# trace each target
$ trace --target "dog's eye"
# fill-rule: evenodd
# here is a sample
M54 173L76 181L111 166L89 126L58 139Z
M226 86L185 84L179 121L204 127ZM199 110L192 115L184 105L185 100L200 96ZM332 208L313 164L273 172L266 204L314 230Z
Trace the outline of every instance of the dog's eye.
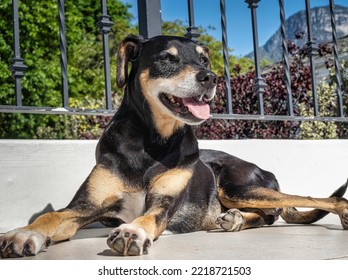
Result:
M207 57L203 55L201 55L200 58L200 63L203 65L208 65L209 61Z
M163 53L159 56L159 60L169 62L177 62L178 60L177 56L174 55L170 53L166 52L167 53Z

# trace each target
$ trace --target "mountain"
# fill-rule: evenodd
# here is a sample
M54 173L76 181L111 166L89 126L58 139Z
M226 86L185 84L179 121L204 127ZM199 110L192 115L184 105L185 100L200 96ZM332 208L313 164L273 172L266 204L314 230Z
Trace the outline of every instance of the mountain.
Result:
M323 7L318 7L311 9L312 29L312 36L315 41L319 43L332 41L331 24L331 19L329 6L325 6ZM285 22L286 34L288 40L294 41L296 45L301 46L306 42L307 36L306 14L304 10L302 10L289 17ZM261 57L274 62L281 60L282 56L281 37L280 27L261 48L260 46L260 53ZM343 37L348 35L348 7L336 5L335 7L336 17L336 28L337 38ZM300 33L304 34L303 39L296 39L295 36ZM246 56L253 59L253 51Z

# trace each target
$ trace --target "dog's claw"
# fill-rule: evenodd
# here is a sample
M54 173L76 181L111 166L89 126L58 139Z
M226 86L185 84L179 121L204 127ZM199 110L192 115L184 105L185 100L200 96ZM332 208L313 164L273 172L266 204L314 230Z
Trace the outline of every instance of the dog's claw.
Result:
M25 256L31 256L35 255L32 251L30 244L31 243L27 243L24 245L23 254Z
M0 251L2 251L6 246L6 241L1 241L0 239Z
M341 221L342 227L347 230L348 230L348 209L344 209L340 215L339 214Z
M48 247L50 243L50 239L44 237L41 233L24 229L16 229L5 234L0 237L0 256L3 258L9 258L27 256L31 256L35 255L42 250Z

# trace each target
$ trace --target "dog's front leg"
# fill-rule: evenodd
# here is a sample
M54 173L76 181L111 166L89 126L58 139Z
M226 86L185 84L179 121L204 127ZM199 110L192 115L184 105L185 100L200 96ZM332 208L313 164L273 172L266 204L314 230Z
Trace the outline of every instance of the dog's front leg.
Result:
M94 168L89 176L80 188L73 199L67 207L61 210L54 212L46 213L38 217L34 222L27 226L15 229L6 233L0 237L0 256L4 258L13 257L30 256L35 255L47 247L51 241L62 241L71 238L76 232L81 227L96 220L108 211L122 199L121 194L124 189L124 187L120 179L104 165L99 164Z
M150 183L149 190L146 200L146 205L147 209L143 216L138 217L131 224L124 224L119 227L114 229L110 234L107 243L110 248L118 254L123 255L139 255L148 253L148 249L152 244L155 239L157 239L166 228L169 220L180 206L185 194L185 190L189 183L193 172L189 169L171 169L153 178Z
M35 255L39 252L48 247L51 241L60 241L69 239L82 225L78 222L81 215L78 211L65 209L60 212L52 212L41 215L30 225L13 230L0 237L0 254L2 258L11 257L31 256Z

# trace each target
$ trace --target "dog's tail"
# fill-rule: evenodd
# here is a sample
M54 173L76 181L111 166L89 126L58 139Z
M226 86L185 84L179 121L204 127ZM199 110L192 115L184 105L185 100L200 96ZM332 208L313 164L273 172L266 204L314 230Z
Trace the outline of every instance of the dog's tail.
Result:
M308 224L313 223L321 219L326 216L330 212L318 209L314 209L309 211L299 211L295 208L294 207L290 207L288 208L284 208L282 212L281 217L288 223L304 224ZM348 181L333 193L330 197L342 197L345 193L347 189L348 185Z

